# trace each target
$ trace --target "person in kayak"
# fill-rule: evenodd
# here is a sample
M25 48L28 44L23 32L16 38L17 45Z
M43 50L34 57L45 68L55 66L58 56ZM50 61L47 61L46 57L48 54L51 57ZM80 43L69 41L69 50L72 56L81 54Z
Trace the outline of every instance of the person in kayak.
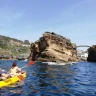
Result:
M4 80L8 78L9 76L9 74L5 74L5 70L0 68L0 80Z
M22 69L18 67L16 63L17 62L13 62L13 63L8 73L12 76L11 77L15 76L20 74L21 70Z

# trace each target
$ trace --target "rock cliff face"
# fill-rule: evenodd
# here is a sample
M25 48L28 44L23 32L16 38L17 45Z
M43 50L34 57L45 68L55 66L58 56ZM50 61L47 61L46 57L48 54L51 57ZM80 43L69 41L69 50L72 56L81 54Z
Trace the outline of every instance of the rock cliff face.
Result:
M88 49L88 56L87 61L92 62L96 62L96 45L94 45Z
M36 42L31 44L31 53L29 58L30 60L43 61L49 61L47 62L51 61L55 61L53 62L60 61L68 62L71 61L78 61L77 56L76 45L71 43L70 39L64 37L56 34L52 32L53 33L47 32L45 32L41 38L37 41Z

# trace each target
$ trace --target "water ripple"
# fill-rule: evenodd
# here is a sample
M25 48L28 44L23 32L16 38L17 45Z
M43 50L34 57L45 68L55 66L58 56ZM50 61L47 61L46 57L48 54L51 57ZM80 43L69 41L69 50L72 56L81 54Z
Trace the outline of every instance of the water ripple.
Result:
M27 71L27 76L26 78L23 86L19 86L14 88L4 88L0 89L0 96L96 96L96 64L94 63L84 62L80 62L76 64L60 65L59 64L55 66L56 65L49 65L46 63L36 62L35 64L29 67L25 67L27 68L23 69ZM2 60L4 61L0 61L0 67L3 68L8 71L11 66L11 65L13 62L14 61ZM19 67L21 67L27 64L29 62L21 61L16 61Z

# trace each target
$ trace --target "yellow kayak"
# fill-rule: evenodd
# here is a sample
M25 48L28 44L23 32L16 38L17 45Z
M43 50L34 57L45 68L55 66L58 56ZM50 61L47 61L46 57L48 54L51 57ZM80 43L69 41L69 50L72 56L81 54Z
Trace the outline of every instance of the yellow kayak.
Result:
M26 72L23 73L17 76L15 76L11 78L7 79L3 81L0 81L0 88L5 87L7 87L11 85L12 84L16 84L16 82L24 80L26 77Z

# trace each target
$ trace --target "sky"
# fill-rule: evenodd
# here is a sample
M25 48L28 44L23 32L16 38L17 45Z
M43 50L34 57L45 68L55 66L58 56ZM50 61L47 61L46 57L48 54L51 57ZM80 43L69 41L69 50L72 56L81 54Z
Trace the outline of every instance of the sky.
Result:
M87 45L91 46L95 44L96 44L95 40L96 32L96 0L0 0L0 35L8 36L14 38L21 40L29 40L30 42L34 42L40 38L44 32L48 31L50 32L54 32L65 37L67 37L71 39L71 42L76 43L76 45Z

